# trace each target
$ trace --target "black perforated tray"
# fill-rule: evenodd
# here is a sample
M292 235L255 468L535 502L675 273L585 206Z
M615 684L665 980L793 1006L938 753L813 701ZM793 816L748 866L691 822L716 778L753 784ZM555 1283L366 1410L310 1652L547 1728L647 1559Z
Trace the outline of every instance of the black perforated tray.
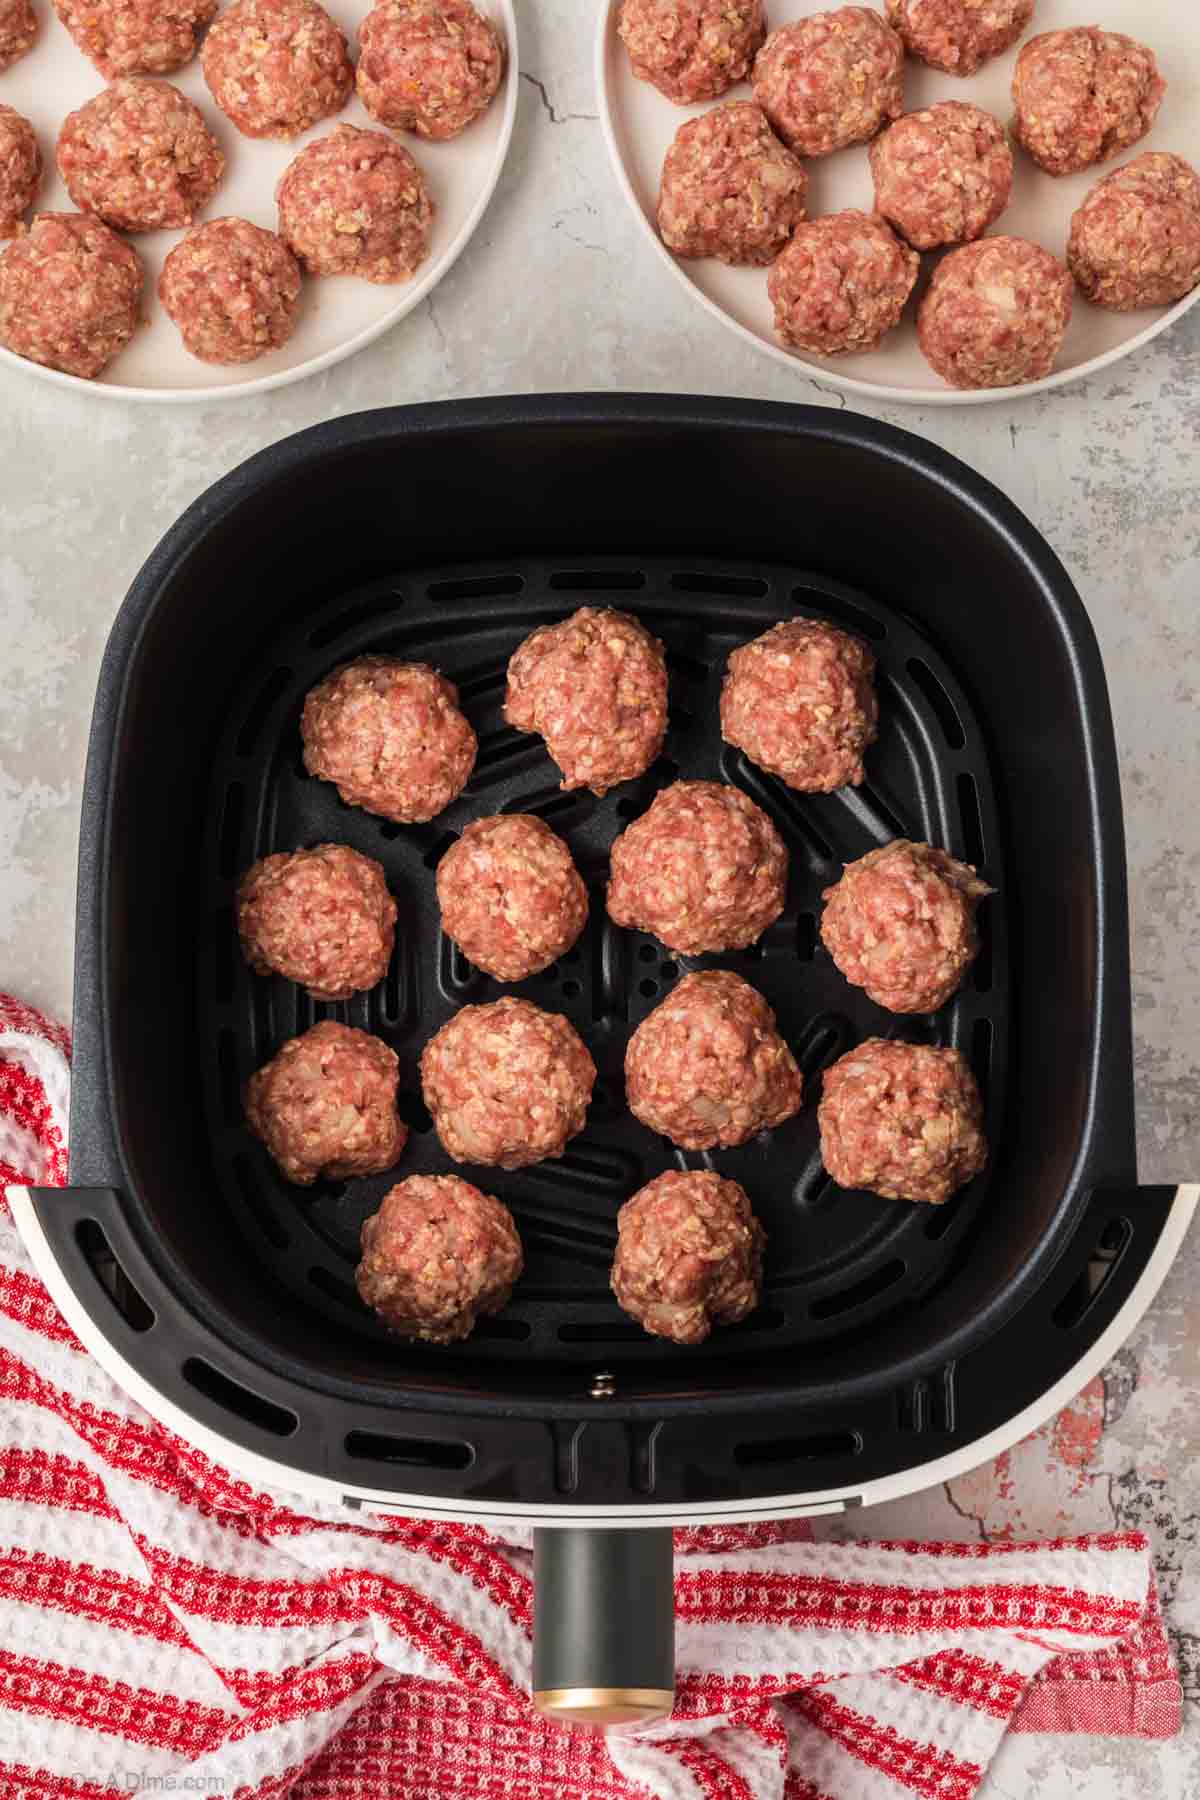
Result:
M821 1069L872 1033L961 1047L985 1093L989 1137L1000 1139L1007 1060L1008 992L1004 855L985 746L969 701L936 649L892 609L803 569L692 560L590 558L571 567L533 561L424 569L337 594L244 667L215 758L203 860L212 884L199 966L198 1019L217 1052L204 1062L209 1143L216 1177L267 1277L355 1332L386 1337L353 1289L360 1225L398 1176L451 1169L421 1100L416 1066L422 1045L456 1008L514 991L570 1017L590 1046L600 1074L586 1129L559 1159L513 1173L469 1168L464 1172L511 1205L526 1249L526 1272L508 1309L478 1327L493 1358L619 1363L781 1349L859 1332L926 1297L962 1253L988 1189L987 1173L938 1210L836 1189L821 1167L815 1116ZM684 959L606 920L603 894L611 841L663 786L680 777L719 777L739 785L772 815L792 853L787 909L758 946L726 956ZM625 1108L622 1069L628 1035L689 967L732 967L766 994L806 1075L806 1104L797 1119L739 1149L690 1157L639 1125ZM622 607L665 641L671 680L671 724L664 752L646 776L605 796L564 792L541 740L508 728L501 715L507 659L528 631L584 604ZM335 665L369 650L432 661L454 680L480 740L479 762L463 797L429 826L401 827L342 804L332 786L306 776L297 725L305 692ZM864 786L828 796L796 795L720 740L717 701L727 653L774 622L798 614L827 617L867 637L879 660L881 727ZM936 1017L895 1019L842 980L818 940L821 894L846 862L900 835L931 841L978 866L999 891L979 912L983 947L964 992ZM643 1183L671 1165L718 1167L744 1184L769 1235L764 1297L755 1315L696 1352L649 1340L617 1307L607 1288L618 1206ZM305 1190L287 1184L243 1124L241 1085L289 1037L330 1016L378 1033L399 1052L409 1144L396 1174ZM237 950L232 901L237 876L259 855L328 840L346 842L382 861L399 904L397 948L386 982L347 1004L316 1004L290 982L251 975ZM499 810L536 812L566 839L590 889L591 913L582 941L545 974L507 990L472 967L439 931L433 871L467 821Z

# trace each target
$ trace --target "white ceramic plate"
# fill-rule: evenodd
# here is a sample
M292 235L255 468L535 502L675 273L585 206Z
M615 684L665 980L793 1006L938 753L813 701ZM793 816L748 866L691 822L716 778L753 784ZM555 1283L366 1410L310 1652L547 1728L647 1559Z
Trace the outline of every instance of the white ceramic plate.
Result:
M437 209L430 256L414 281L396 286L376 285L346 277L305 279L297 327L288 345L252 363L228 368L201 362L185 351L178 331L158 303L155 289L163 261L182 232L152 232L130 238L147 267L146 324L95 383L52 371L0 349L3 362L52 382L135 400L205 401L260 392L306 377L357 351L418 306L450 269L475 230L498 181L512 135L519 84L517 33L512 0L479 0L507 41L505 81L488 111L455 141L435 145L397 133L425 172ZM42 28L34 49L0 76L0 99L30 119L37 132L48 172L36 210L74 210L54 166L55 139L67 114L104 89L104 78L80 52L46 0L36 0ZM237 215L275 229L274 185L303 145L345 123L378 129L354 96L344 110L296 139L281 142L244 138L212 102L197 60L167 78L200 105L228 160L224 179L202 217ZM370 0L323 0L350 39L353 55L358 24L370 9Z
M912 320L915 300L897 329L874 354L832 359L786 350L775 337L764 271L728 268L712 260L679 262L661 244L654 223L660 172L666 151L681 122L707 107L680 108L634 77L616 31L617 0L601 0L597 50L597 82L601 120L620 184L658 254L694 297L733 331L776 360L846 391L871 399L941 405L983 403L1048 390L1103 368L1149 341L1200 301L1200 289L1169 310L1123 314L1105 312L1079 297L1056 372L1041 381L1018 388L965 392L954 390L935 375L920 353ZM1193 0L1040 0L1029 34L1071 25L1098 23L1133 36L1153 47L1169 87L1154 130L1145 141L1101 168L1058 180L1045 175L1019 150L1012 203L993 231L1029 237L1064 256L1071 216L1094 181L1145 149L1174 151L1200 167L1200 18ZM906 66L906 107L912 111L946 98L968 99L1008 122L1015 48L968 80L956 80L910 58ZM854 207L872 209L873 192L865 146L809 162L811 215ZM771 28L838 4L839 0L765 0ZM749 86L741 86L728 97L750 97Z

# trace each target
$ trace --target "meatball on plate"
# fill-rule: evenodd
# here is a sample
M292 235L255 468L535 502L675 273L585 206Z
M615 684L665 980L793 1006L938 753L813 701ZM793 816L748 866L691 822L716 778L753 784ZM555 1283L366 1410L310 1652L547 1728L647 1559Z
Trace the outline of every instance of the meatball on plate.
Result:
M1167 327L1200 299L1192 274L1195 234L1184 182L1159 175L1106 188L1079 223L1072 269L1081 290L1068 320L1058 302L1075 284L1009 268L1016 303L1037 315L1003 355L1004 321L976 320L976 352L963 355L952 341L974 304L967 281L948 297L950 320L917 335L919 304L942 256L998 235L1028 243L1063 264L1074 220L1094 186L1141 155L1178 159L1200 173L1200 38L1194 8L1165 0L914 0L764 0L765 37L749 55L733 42L745 5L686 0L602 0L597 7L596 73L601 126L620 188L636 217L642 250L733 336L794 375L775 397L804 401L806 378L870 402L958 407L1007 402L1099 372Z
M17 257L24 313L0 339L0 364L60 384L95 383L118 398L182 403L264 392L332 366L420 307L452 266L481 222L507 157L522 82L514 0L94 0L0 0L0 258L37 214L83 213L113 228L139 259L143 277L132 331L87 333L112 343L111 354L81 354L69 347L80 306L94 312L99 298L64 285L40 306ZM409 101L421 111L426 133L400 121ZM63 344L62 353L39 354L51 339Z

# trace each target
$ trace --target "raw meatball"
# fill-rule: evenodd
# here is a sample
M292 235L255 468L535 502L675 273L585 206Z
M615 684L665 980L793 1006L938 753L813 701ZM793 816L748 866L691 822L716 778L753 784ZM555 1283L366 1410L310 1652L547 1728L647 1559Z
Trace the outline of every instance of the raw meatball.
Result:
M975 74L986 62L1009 49L1029 26L1035 9L1035 0L885 0L888 20L900 36L908 52L929 65L951 75L968 76Z
M422 173L406 149L382 133L342 126L330 136L309 144L286 169L276 189L280 231L303 266L312 275L352 275L379 285L408 281L428 256L435 209Z
M362 1224L362 1259L355 1274L359 1294L397 1334L433 1343L448 1343L469 1337L480 1315L497 1314L507 1303L523 1266L522 1246L510 1212L500 1201L455 1176L412 1176L387 1192L378 1211Z
M865 1189L889 1198L941 1204L982 1170L989 1156L982 1126L982 1105L976 1081L959 1050L875 1039L848 1053L825 1072L818 1113L823 1161L834 1182L846 1189Z
M201 224L168 254L157 289L164 307L181 332L186 348L203 362L242 365L286 344L295 327L301 288L301 272L294 256L277 235L243 219L228 217Z
M59 17L79 48L107 80L131 74L168 74L184 66L196 53L199 31L210 22L217 11L217 0L53 0Z
M600 796L613 786L642 774L659 755L667 728L667 677L663 646L636 619L620 611L583 608L562 623L538 628L518 648L509 662L505 717L517 730L540 733L563 774L563 789L586 787Z
M1127 36L1089 25L1045 33L1028 41L1018 57L1012 87L1015 109L1014 136L1045 171L1059 177L1107 160L1146 136L1152 128L1166 90L1153 51Z
M849 982L864 989L877 1004L897 1013L930 1013L941 1007L956 993L979 948L974 914L980 901L993 891L970 866L927 844L897 840L846 866L841 881L825 890L821 936L836 965Z
M300 723L307 772L335 784L343 801L399 823L427 822L459 796L473 769L477 745L476 735L458 707L458 688L431 666L370 654L337 668L307 694Z
M394 1052L377 1037L334 1021L324 1021L285 1043L274 1059L249 1079L245 1094L246 1119L290 1182L309 1187L318 1178L347 1179L388 1170L397 1162L409 1134L395 1107L400 1065Z
M384 870L378 862L343 844L324 844L311 849L270 855L256 862L241 879L237 895L238 927L245 959L257 974L278 974L304 987L316 1001L337 1001L373 987L386 975L393 948L397 906L389 891Z
M797 619L783 622L730 654L720 702L721 734L757 764L799 791L828 792L864 781L862 754L877 736L878 708L874 684L875 657L864 641L822 620Z
M0 259L0 344L18 356L85 379L97 377L132 337L139 323L144 272L137 254L100 221L86 215L45 213L36 216L28 234L15 240Z
M743 948L755 942L784 909L789 853L769 817L736 787L709 781L680 781L658 794L647 813L630 825L612 845L607 911L616 924L653 934L668 947L686 956Z
M768 277L768 293L774 307L776 332L787 345L818 354L835 355L873 351L900 319L919 273L919 258L878 215L850 210L799 225L789 245L774 262Z
M187 227L215 192L224 170L225 160L199 108L170 83L142 78L122 78L68 117L58 137L57 156L59 170L74 204L117 229L134 232Z
M668 248L679 257L714 257L730 265L764 266L773 261L805 214L807 176L799 160L775 137L762 110L751 102L728 102L680 126L663 166L657 217L660 234Z
M28 52L37 38L38 20L30 0L0 0L0 73Z
M818 157L871 139L887 121L903 113L903 46L898 36L877 12L862 6L846 6L837 10L820 12L779 28L770 35L755 62L753 76L754 96L782 140L802 156Z
M918 335L922 351L934 370L953 386L962 389L1001 388L1038 380L1052 372L1072 315L1073 289L1069 272L1047 250L1029 240L997 235L954 250L938 265L918 311Z
M916 250L924 250L978 239L1004 211L1011 196L1014 166L1005 131L994 117L971 104L948 100L921 112L907 115L885 130L870 146L869 157L874 180L876 208Z
M631 1111L644 1124L681 1147L692 1150L735 1146L795 1115L801 1104L802 1078L792 1054L777 1031L774 1013L761 995L739 977L727 971L711 970L687 975L638 1028L629 1042L625 1062L627 1097Z
M706 1340L714 1324L733 1324L753 1312L759 1301L765 1236L742 1186L711 1171L668 1172L649 1183L621 1207L618 1217L618 1244L610 1281L619 1305L651 1334L687 1346Z
M462 1008L427 1044L420 1060L423 1094L443 1146L454 1161L496 1165L512 1170L561 1155L568 1140L583 1128L596 1074L594 1063L582 1040L565 1017L546 1012L524 999L507 997L493 1004Z
M714 99L749 76L755 58L767 35L763 0L623 0L617 29L629 55L634 75L655 85L667 98L682 105Z
M202 53L203 76L217 104L243 134L252 138L291 138L341 110L349 98L354 78L345 35L317 0L234 0L209 31Z
M442 141L456 137L485 111L498 90L504 72L504 50L497 31L470 0L379 0L359 29L360 54L356 77L358 94L369 115L385 126L413 132L426 139Z
M43 168L41 153L33 128L25 118L7 105L0 104L0 239L17 235L21 217L34 202L41 183Z
M1072 220L1067 262L1078 285L1092 302L1116 311L1171 305L1200 284L1200 178L1188 163L1173 154L1147 152L1107 177L1091 190Z
M577 942L587 920L588 894L565 843L538 816L507 814L473 821L443 857L437 868L437 893L442 915L442 928L474 965L503 982L516 982L545 969Z

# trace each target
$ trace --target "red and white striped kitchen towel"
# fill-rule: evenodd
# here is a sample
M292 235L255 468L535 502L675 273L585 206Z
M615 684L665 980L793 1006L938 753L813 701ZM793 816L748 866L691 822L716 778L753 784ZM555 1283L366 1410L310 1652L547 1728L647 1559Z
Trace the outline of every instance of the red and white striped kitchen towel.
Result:
M78 1343L31 1269L5 1203L0 1214L0 1800L93 1800L145 1790L326 1800L627 1800L648 1794L678 1800L970 1800L1009 1727L1162 1737L1179 1729L1181 1695L1159 1613L1147 1540L1131 1533L1035 1545L878 1544L819 1546L789 1526L679 1533L677 1575L679 1698L675 1718L647 1735L610 1740L541 1724L529 1707L531 1595L528 1550L476 1528L436 1526L316 1508L236 1478L165 1430L118 1389ZM65 1179L66 1034L0 995L0 1184Z

